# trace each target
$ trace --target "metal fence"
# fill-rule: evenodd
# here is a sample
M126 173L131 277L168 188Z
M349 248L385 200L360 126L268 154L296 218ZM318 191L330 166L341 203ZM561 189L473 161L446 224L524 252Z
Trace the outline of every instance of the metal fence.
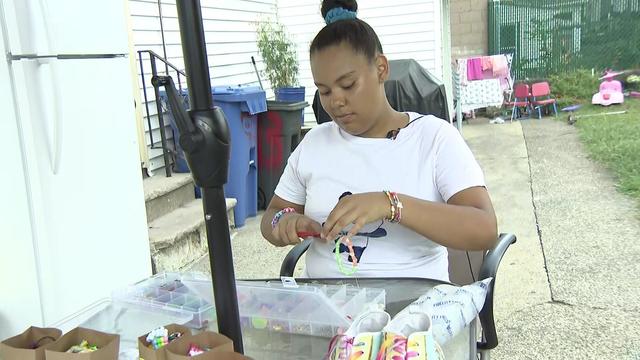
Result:
M491 54L513 54L513 63L512 68L516 79L537 78L578 69L594 69L597 73L608 68L619 70L640 68L640 0L489 0L489 50Z

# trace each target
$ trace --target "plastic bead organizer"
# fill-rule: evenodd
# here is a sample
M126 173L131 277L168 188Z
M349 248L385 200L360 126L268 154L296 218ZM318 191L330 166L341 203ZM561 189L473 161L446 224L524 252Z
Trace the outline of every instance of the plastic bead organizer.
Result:
M334 285L306 284L286 285L279 281L268 282L246 281L237 281L237 292L241 324L243 329L253 329L328 337L345 330L360 312L371 307L385 308L385 289L359 288L349 285ZM119 300L145 306L194 314L193 318L187 325L196 328L206 327L210 321L215 321L212 284L211 280L205 275L190 273L162 273L140 282L112 296Z

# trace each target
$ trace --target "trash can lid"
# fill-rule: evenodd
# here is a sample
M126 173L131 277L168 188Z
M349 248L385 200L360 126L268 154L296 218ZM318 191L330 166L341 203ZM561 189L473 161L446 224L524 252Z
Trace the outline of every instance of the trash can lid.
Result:
M298 102L287 102L271 101L267 101L268 110L283 111L295 111L303 109L309 106L308 102L304 101Z
M267 111L266 92L259 87L251 86L224 86L220 87L212 87L212 93L214 102L242 103L246 106L246 110L252 115Z

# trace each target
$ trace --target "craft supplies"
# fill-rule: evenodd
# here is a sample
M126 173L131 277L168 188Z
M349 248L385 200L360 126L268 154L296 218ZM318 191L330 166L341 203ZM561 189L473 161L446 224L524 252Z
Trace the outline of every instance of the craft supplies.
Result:
M192 357L198 355L199 355L209 350L207 349L203 349L198 346L198 345L191 343L189 347L188 355Z
M151 347L155 350L162 348L183 335L181 332L174 332L169 334L168 330L164 326L159 328L155 329L148 334L146 338L147 343L149 343Z
M342 236L336 240L335 245L335 256L338 268L344 275L350 276L356 273L357 269L358 263L353 246L353 244L350 239L346 236ZM340 251L340 244L345 244L349 251L349 255L351 259L352 264L352 268L347 268L343 265L341 256Z
M236 284L241 325L243 329L266 330L276 333L277 332L331 337L340 328L346 329L354 317L365 309L373 307L378 308L384 308L385 303L385 293L384 289L361 288L351 285L323 285L298 282L293 286L289 283L284 283L280 280L260 282L238 280ZM212 298L213 290L211 279L196 280L182 280L185 285L206 299Z
M277 226L277 225L282 216L287 213L295 213L296 211L294 208L288 207L277 212L274 216L271 223L273 229L274 228Z
M82 340L81 344L75 345L73 346L66 351L68 353L88 353L93 352L98 350L98 347L95 345L90 345L87 340Z

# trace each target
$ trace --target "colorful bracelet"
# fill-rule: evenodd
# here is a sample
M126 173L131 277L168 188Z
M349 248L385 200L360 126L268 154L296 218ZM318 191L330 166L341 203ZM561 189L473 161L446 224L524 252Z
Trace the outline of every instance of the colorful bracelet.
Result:
M382 191L386 194L390 202L390 216L386 219L392 223L399 223L401 219L401 214L403 206L402 202L399 199L397 193L386 190Z
M277 212L274 216L271 222L272 229L273 227L274 229L277 225L282 216L287 213L295 213L296 211L295 209L291 207L287 207Z

